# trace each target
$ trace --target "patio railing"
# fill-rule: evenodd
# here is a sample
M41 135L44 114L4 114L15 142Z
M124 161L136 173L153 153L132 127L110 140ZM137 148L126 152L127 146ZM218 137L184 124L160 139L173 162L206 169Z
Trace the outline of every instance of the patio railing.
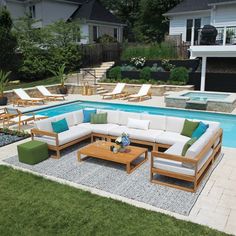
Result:
M221 46L230 45L236 45L236 26L226 26L224 27L215 27L217 31L217 35L215 43L215 45L223 45ZM202 28L196 31L194 27L192 29L191 42L191 46L197 45L201 45L200 42L201 42L202 34ZM196 35L195 35L197 32L197 38Z

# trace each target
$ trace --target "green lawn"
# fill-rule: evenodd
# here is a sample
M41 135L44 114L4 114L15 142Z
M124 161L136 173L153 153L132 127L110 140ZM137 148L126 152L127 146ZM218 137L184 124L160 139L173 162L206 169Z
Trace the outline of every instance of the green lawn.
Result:
M19 88L25 88L34 87L40 85L47 85L56 84L60 83L60 80L58 78L54 77L49 77L51 78L41 79L43 80L38 80L31 82L21 82L18 84L11 84L9 83L5 90L7 91L8 90Z
M224 235L224 234L206 227L176 219L166 215L137 208L121 202L101 197L67 186L62 185L42 178L6 167L0 165L0 235L34 235L106 235L175 235L215 235Z

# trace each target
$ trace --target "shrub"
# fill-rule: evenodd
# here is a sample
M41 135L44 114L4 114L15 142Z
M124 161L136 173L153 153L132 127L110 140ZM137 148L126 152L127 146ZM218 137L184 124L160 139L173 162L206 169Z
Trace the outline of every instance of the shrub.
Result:
M174 81L183 82L185 85L188 82L189 76L188 70L184 67L178 67L174 69L173 69L170 74L170 80Z
M118 40L113 37L109 35L105 34L101 36L95 41L98 43L106 44L113 43L118 42L116 41Z
M151 67L151 71L154 72L165 72L165 71L162 67L158 67L156 63L152 65L154 66Z
M170 61L165 59L163 60L162 61L162 67L163 67L165 71L170 71L174 69L176 67L174 65L169 62Z
M129 65L122 65L121 67L121 71L136 71L137 70L136 67Z
M151 68L149 67L144 67L140 72L140 76L139 74L140 79L145 80L146 81L151 79Z
M114 67L110 70L108 75L110 79L117 80L121 80L121 68L119 66L115 66L117 67Z

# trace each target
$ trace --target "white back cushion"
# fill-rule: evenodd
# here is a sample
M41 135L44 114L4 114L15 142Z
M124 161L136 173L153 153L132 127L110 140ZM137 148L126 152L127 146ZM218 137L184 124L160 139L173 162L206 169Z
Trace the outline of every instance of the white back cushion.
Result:
M65 118L69 127L76 125L76 122L74 118L73 112L69 112L71 113L66 113L62 115L60 115L56 117L56 121L57 121L61 120Z
M56 121L56 117L51 117L53 118L49 118L38 121L35 122L35 128L39 129L40 130L49 132L53 132L53 131L52 127L51 122L55 122Z
M120 125L124 125L127 126L128 120L128 118L139 119L139 120L141 119L141 115L140 113L126 112L120 111L119 118L119 123Z
M76 124L80 124L83 123L83 117L84 119L83 114L83 110L80 110L73 112L74 119Z
M97 113L105 113L106 111L107 115L107 122L111 124L119 124L119 111L117 110L103 110L99 109L98 108Z
M150 124L149 127L150 129L159 130L164 130L162 131L166 130L166 117L164 116L155 115L145 114L141 114L141 119L144 120L150 120Z
M130 128L136 129L147 130L149 129L150 120L142 120L138 119L128 118L128 120L127 127Z
M166 131L176 132L177 133L181 133L182 131L185 119L184 118L170 117L166 117Z
M189 158L195 158L202 150L207 144L213 136L214 134L215 133L211 130L207 129L207 130L187 151L185 156Z

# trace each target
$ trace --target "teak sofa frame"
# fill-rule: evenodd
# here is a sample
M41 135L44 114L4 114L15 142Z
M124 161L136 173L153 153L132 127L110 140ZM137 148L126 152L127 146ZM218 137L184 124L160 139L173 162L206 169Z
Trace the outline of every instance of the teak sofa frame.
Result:
M151 182L172 187L191 192L195 192L200 183L210 166L221 152L222 142L222 135L223 133L221 128L214 136L205 146L199 154L194 159L188 158L182 156L166 154L158 150L161 149L168 149L171 145L155 143L146 141L143 141L135 139L131 139L132 143L150 146L152 147L151 164ZM56 155L51 157L58 159L60 158L60 151L66 148L82 141L90 138L93 143L95 138L101 138L107 141L111 141L116 139L118 137L94 133L90 134L62 145L59 145L59 139L57 133L49 132L36 129L31 129L31 136L33 141L35 136L47 136L55 138L56 145L48 145L49 150L56 151ZM154 159L155 157L171 160L192 164L195 166L195 175L193 176L181 174L176 173L162 170L154 167ZM167 183L153 179L155 174L158 174L178 179L187 181L193 183L193 188L189 188ZM206 163L204 165L198 172L197 169L199 161L203 158L210 148L213 148L213 152ZM220 139L219 143L214 148L214 145L218 138Z

